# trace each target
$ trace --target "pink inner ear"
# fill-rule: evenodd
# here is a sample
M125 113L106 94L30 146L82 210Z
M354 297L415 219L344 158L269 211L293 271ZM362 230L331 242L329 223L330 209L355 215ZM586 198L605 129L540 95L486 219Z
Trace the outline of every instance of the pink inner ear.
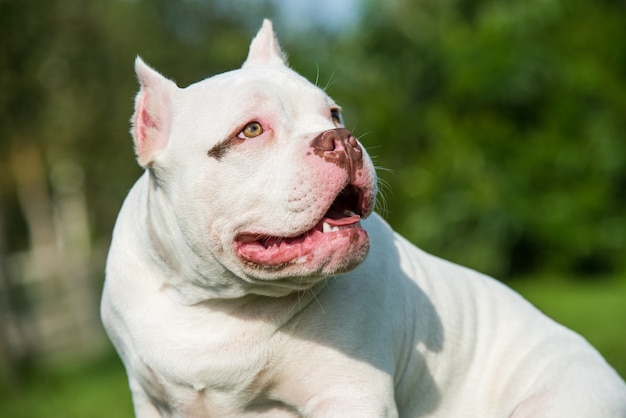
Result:
M157 156L156 154L166 146L168 140L171 120L171 109L170 94L176 91L176 85L145 64L141 59L137 58L135 64L135 68L141 88L135 99L135 112L132 118L132 133L139 164L145 167L151 165Z
M169 132L169 122L166 116L168 112L167 106L162 97L155 96L155 91L145 90L139 93L136 103L136 110L133 119L133 135L135 144L135 148L139 163L143 166L147 166L151 164L155 156L154 154L165 146Z
M137 113L135 119L136 140L139 154L142 154L147 142L151 141L148 137L152 132L153 136L158 130L158 121L148 112L146 104L148 94L144 93L141 95Z

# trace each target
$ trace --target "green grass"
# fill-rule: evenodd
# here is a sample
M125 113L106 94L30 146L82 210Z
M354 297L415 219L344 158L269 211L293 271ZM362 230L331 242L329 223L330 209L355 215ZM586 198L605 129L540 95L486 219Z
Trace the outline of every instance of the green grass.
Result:
M0 392L0 416L9 418L133 418L131 398L124 369L118 357L111 355L98 361L73 365L56 365L52 367L41 367L30 372L23 379L22 385L4 393Z
M579 333L597 348L622 377L626 379L626 280L611 280L607 279L583 282L567 282L546 278L513 282L509 284L550 317Z
M124 370L118 358L111 354L100 361L35 369L24 378L21 388L0 392L0 416L10 418L128 418L133 416L131 400ZM622 376L626 378L626 282L617 280L592 283L562 282L549 279L535 279L508 283L551 317L580 333L596 346Z

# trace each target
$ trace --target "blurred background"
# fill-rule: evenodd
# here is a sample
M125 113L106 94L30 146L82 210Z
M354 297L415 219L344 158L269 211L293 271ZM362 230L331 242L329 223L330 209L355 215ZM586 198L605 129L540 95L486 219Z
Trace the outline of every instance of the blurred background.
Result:
M246 57L249 42L265 17L271 18L293 68L322 87L343 106L346 125L362 140L379 169L382 194L377 208L396 229L424 250L495 276L516 289L551 316L580 332L595 345L622 376L626 376L626 27L625 0L326 0L322 1L236 0L114 0L95 2L68 0L0 0L0 415L6 417L131 417L132 410L123 368L104 335L97 314L105 260L114 220L126 193L141 172L134 159L128 124L137 87L132 63L137 54L182 87L216 73L239 67Z

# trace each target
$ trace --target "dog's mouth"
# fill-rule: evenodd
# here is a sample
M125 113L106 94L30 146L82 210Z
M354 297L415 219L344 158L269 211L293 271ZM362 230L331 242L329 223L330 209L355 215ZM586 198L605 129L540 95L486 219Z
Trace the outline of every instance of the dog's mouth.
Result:
M363 201L363 192L354 185L350 185L341 190L320 222L322 225L322 232L335 232L343 228L358 224L364 214Z
M271 267L276 267L300 260L304 260L317 249L329 244L336 240L343 240L349 242L353 233L364 232L360 225L360 220L368 215L368 206L364 201L364 192L354 185L349 185L342 189L323 216L314 227L296 236L277 236L254 234L242 234L236 237L235 241L236 251L241 258L256 265Z

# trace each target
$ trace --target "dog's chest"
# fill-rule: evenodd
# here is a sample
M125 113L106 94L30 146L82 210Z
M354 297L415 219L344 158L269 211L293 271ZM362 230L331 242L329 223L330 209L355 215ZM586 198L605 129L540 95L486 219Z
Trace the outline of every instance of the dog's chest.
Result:
M181 411L212 413L208 416L244 416L245 409L261 407L273 409L280 406L269 400L270 393L275 385L281 357L281 348L284 344L282 333L276 332L276 324L265 320L238 317L221 312L214 312L178 308L142 324L143 337L138 341L144 354L142 368L138 371L154 390L153 397L170 399L172 405L180 405Z

